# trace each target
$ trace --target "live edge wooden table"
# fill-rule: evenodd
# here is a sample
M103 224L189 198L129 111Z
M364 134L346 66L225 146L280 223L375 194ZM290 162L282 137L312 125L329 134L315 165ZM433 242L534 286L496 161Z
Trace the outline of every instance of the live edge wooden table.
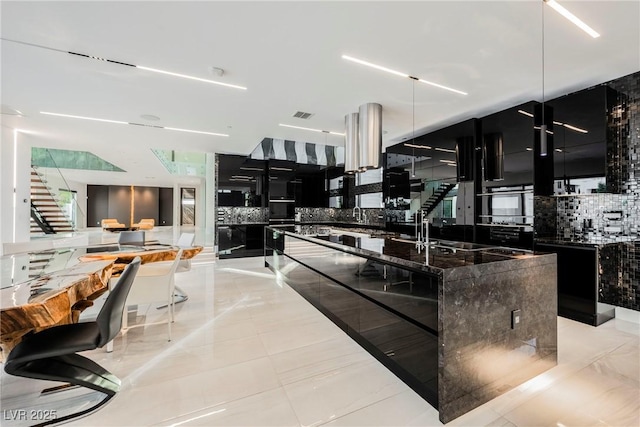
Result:
M136 257L141 257L141 264L164 261L169 261L174 260L180 247L176 246L157 244L159 245L147 245L138 247L134 246L121 246L120 250L112 252L99 252L86 254L78 257L78 260L84 262L100 260L114 260L113 276L119 275L130 262ZM203 246L193 246L195 247L183 248L183 253L181 259L187 260L192 258L203 250Z
M54 265L44 270L39 277L29 280L24 273L18 283L13 284L13 274L7 273L16 265L31 266L34 254L20 254L0 258L1 275L0 288L0 362L4 360L11 350L26 334L39 331L52 326L77 322L80 314L83 310L92 305L94 300L108 289L109 280L112 276L118 276L135 257L140 256L142 264L153 262L173 260L180 248L176 246L158 244L139 247L121 245L119 250L112 252L100 252L81 254L90 249L82 248L54 251L56 256L67 253L65 260L52 262L61 266L57 270ZM202 245L183 249L182 259L190 259L202 251ZM101 250L101 247L93 247L92 250ZM69 266L69 264L78 261L82 262Z
M99 260L78 264L61 270L46 274L32 280L4 287L0 291L0 361L4 360L11 350L26 334L39 331L53 326L77 322L80 312L92 305L92 301L106 290L113 270L114 260Z

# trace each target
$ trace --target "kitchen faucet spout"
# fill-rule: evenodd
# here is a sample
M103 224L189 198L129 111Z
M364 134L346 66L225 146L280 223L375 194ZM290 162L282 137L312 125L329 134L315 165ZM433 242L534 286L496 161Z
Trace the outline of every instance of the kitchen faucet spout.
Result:
M357 206L356 206L353 208L352 217L354 217L358 220L356 221L359 222L361 221L361 208ZM356 209L357 211L357 216L356 213Z

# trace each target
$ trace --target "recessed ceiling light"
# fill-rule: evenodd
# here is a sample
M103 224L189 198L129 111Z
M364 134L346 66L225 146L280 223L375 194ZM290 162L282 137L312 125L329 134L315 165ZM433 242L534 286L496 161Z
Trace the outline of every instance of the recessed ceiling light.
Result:
M284 167L280 167L272 166L270 168L271 170L286 171L293 171L293 169Z
M432 147L428 146L417 145L417 144L404 143L403 145L407 147L422 149L432 149Z
M455 164L455 161L452 160L442 159L438 161L441 161L439 162L447 163L451 163Z
M534 150L530 147L526 147L526 150L528 151L532 151Z
M574 15L554 0L542 0L547 4L567 19L573 23L592 37L596 38L600 37L600 34L594 30L588 25Z
M518 113L520 113L529 117L534 117L534 115L530 113L523 110L518 110Z
M340 136L345 136L345 134L343 133L323 130L304 127L290 125L284 124L279 124L279 126L310 131L321 133L325 133Z
M265 170L263 168L251 167L240 167L241 170L246 170L257 171L261 171Z
M447 166L451 166L455 167L457 166L456 163L447 163Z
M65 114L48 112L40 112L41 114L61 117L103 122L119 124L123 124L137 126L177 131L192 133L203 134L215 136L220 136L227 137L230 135L225 134L210 132L178 128L168 127L153 125L148 125L139 123L131 122L119 121L107 119L98 118L83 116Z
M402 77L409 78L420 82L429 85L453 92L463 95L468 95L468 93L439 84L395 70L366 61L346 55L342 55L343 59L363 65Z

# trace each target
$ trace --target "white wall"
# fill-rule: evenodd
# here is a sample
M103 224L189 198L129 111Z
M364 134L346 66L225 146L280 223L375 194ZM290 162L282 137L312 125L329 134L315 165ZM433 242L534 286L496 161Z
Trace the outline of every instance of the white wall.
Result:
M3 242L21 242L30 240L30 195L31 145L29 135L20 132L14 133L13 129L2 127L1 140L0 173L1 177L0 184L0 209L2 213L0 220L0 236ZM16 205L14 209L14 171L16 180L16 190L15 195Z
M4 211L4 183L6 182L4 170L4 165L2 161L3 157L7 157L3 155L5 143L6 144L12 143L12 133L10 129L4 126L1 126L0 141L0 255L3 255L4 231L3 218L6 217L2 212Z

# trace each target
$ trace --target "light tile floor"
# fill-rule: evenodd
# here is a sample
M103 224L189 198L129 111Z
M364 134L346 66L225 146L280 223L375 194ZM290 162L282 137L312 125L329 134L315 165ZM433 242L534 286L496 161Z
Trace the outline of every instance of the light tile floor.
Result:
M131 329L125 336L116 338L113 354L98 350L86 353L123 380L122 388L115 398L98 412L68 424L80 426L179 426L183 425L268 426L306 425L398 426L405 425L439 426L438 413L312 306L264 267L262 258L223 260L214 261L209 253L195 258L191 272L177 274L177 284L189 294L189 301L176 306L176 321L173 328L173 341L167 342L165 325ZM559 365L549 371L449 423L453 426L640 426L640 325L614 319L597 328L558 318ZM21 389L43 386L38 381L2 375L3 399ZM150 321L165 313L151 306L137 315Z

